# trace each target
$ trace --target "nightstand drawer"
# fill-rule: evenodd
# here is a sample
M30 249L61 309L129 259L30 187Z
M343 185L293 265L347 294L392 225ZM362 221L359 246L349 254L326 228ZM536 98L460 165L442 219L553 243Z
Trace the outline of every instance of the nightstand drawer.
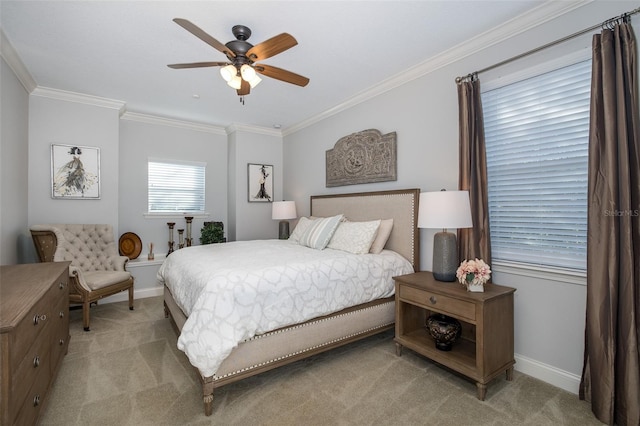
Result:
M475 322L475 316L476 308L474 303L463 301L443 295L406 286L400 286L399 293L400 298L423 306L423 307L436 309L440 312L465 319Z

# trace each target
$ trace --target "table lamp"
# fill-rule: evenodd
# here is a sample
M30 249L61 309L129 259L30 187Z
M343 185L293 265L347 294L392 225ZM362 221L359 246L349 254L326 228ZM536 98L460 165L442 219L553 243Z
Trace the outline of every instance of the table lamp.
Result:
M441 281L456 281L456 271L459 265L456 234L447 232L447 228L469 228L473 226L470 209L469 195L468 191L442 191L421 193L419 201L418 228L439 228L443 230L435 234L434 238L432 271L435 279Z
M293 219L297 217L295 202L293 201L274 201L272 204L272 220L280 220L279 225L279 239L289 239L289 224L288 219Z

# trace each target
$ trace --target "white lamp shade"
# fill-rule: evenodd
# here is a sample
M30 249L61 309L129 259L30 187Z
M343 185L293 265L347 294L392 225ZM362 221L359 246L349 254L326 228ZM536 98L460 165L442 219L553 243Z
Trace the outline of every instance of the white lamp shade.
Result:
M469 195L469 191L438 191L434 192L426 192L420 194L419 205L418 228L439 228L443 229L452 228L469 228L473 226L470 209Z
M242 65L240 70L242 78L246 81L249 82L256 77L256 71L250 66L246 64Z
M259 84L262 80L258 75L256 75L250 80L248 80L248 84L249 83L251 88L253 88Z
M241 88L242 81L241 77L236 75L227 83L229 86L237 90Z
M220 73L224 80L228 82L232 80L231 79L237 75L237 70L234 65L228 65L220 69Z
M296 207L294 201L277 201L272 203L272 220L280 220L293 219L297 217Z

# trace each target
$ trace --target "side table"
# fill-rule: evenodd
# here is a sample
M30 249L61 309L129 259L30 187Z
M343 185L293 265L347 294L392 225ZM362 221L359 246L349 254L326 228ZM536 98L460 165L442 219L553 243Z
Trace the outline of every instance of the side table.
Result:
M476 382L478 399L484 400L488 383L504 371L509 382L513 379L514 351L514 318L513 295L516 289L490 283L484 284L485 291L480 293L468 292L461 284L436 281L431 272L418 272L411 274L395 277L396 322L395 327L396 354L401 357L402 347L408 348L436 362L468 377ZM433 313L440 313L457 319L462 324L462 333L449 352L436 349L435 342L426 329L426 319Z

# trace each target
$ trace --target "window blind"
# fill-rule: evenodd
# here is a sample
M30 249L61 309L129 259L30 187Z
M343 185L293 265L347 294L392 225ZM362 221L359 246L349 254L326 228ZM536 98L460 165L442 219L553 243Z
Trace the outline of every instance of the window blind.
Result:
M588 145L591 62L588 60L493 90L482 93L486 145L492 259L582 270L586 269L587 191Z
M150 213L159 212L191 212L200 213L205 211L205 170L206 164L200 163L183 163L163 161L156 161L148 160L148 209Z

